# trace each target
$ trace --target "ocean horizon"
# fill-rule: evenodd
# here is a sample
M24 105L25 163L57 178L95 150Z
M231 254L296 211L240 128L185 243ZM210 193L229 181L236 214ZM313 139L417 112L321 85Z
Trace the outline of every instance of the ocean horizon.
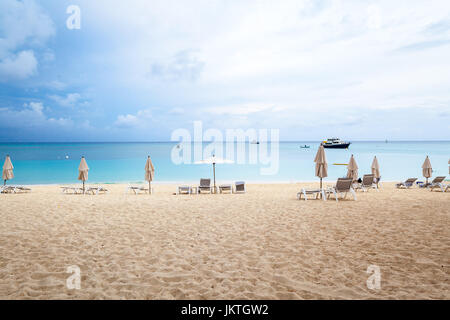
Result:
M212 165L184 164L175 164L171 158L171 153L178 143L174 142L159 141L160 142L0 142L0 155L3 159L7 154L11 156L14 167L15 178L7 183L32 185L45 184L68 184L77 183L78 167L81 156L85 156L90 168L88 183L133 183L144 182L144 167L147 155L151 156L155 169L155 183L177 183L197 181L201 178L213 178ZM377 156L380 166L382 181L399 181L411 177L422 179L421 166L426 156L429 155L433 168L433 176L442 175L448 176L448 162L450 155L450 141L390 141L353 141L349 149L338 150L326 149L328 165L328 177L324 180L331 182L346 174L346 167L338 164L346 163L353 153L359 167L360 176L369 173L373 157ZM314 175L314 157L320 143L316 141L283 141L278 143L278 156L273 154L272 143L268 142L267 147L268 158L264 164L260 160L259 145L252 151L249 143L234 143L234 164L216 164L216 179L218 183L241 180L258 183L287 183L318 180ZM245 163L238 163L236 148L240 145L245 147ZM219 149L224 150L222 157L226 159L226 143L213 143ZM273 174L261 174L269 166L276 167ZM257 159L258 163L249 163L252 152ZM203 141L202 150L212 143ZM299 147L305 144L310 146L309 150ZM193 142L192 147L199 143Z

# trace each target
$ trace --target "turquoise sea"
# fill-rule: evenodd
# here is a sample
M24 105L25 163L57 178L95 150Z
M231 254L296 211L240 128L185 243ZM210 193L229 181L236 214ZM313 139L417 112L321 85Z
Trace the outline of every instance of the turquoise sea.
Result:
M77 183L78 167L81 156L85 156L89 166L89 183L138 182L144 180L144 168L147 156L151 156L155 169L155 182L190 182L197 181L202 177L212 177L212 169L211 165L185 164L174 164L171 159L171 153L178 143L172 142L153 142L149 143L0 143L1 162L8 153L11 157L14 167L15 178L9 184L46 184ZM346 174L346 167L336 165L332 163L346 163L353 153L361 175L369 173L373 157L376 155L379 161L383 181L395 181L414 176L421 179L421 166L426 156L430 157L434 172L433 176L442 175L449 176L450 141L390 142L353 142L348 150L337 150L325 149L329 168L329 176L325 181L332 181ZM279 142L278 172L271 175L262 175L260 169L269 166L261 163L253 164L218 164L216 170L216 177L219 182L242 180L250 182L282 182L313 181L317 179L314 175L314 158L319 142ZM250 144L245 144L247 158L250 151ZM310 145L310 149L301 149L300 145ZM262 145L254 145L258 150ZM202 143L205 148L209 143ZM272 147L269 142L268 150Z

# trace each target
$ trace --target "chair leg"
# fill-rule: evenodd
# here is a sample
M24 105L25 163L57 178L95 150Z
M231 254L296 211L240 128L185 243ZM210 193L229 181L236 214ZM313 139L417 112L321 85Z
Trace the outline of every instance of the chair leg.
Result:
M357 200L355 191L351 188L350 190L353 195L355 202Z

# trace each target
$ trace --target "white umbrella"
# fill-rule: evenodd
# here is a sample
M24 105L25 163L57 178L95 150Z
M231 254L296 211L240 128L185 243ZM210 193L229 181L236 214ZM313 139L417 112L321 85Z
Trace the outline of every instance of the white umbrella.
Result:
M423 171L423 175L426 179L426 183L428 186L428 177L429 179L432 175L432 168L431 163L428 156L427 156L422 166Z
M325 152L323 145L320 145L314 161L316 164L315 171L315 175L320 178L320 189L322 189L322 180L323 178L328 176L327 173L328 166L327 164Z
M80 164L78 169L79 171L78 181L79 180L83 181L83 193L85 193L85 181L89 180L88 179L88 174L89 168L85 159L84 156L81 159Z
M380 170L378 161L376 156L375 156L372 163L371 168L372 173L377 180L376 180L377 182L380 177ZM378 185L378 182L377 183Z
M358 167L353 155L354 154L352 154L347 167L348 171L347 174L347 178L351 178L354 181L358 180Z
M10 157L11 156L7 155L3 166L2 177L4 181L4 185L6 185L6 181L11 179L15 177L14 176L13 170L14 168L10 159Z
M214 155L213 156L203 160L197 161L196 160L195 164L212 164L213 166L214 185L214 190L216 190L215 168L215 165L218 164L229 164L234 163L234 161L226 159L219 158Z
M149 182L149 194L151 194L151 182L153 179L155 170L150 157L149 155L145 166L145 180Z

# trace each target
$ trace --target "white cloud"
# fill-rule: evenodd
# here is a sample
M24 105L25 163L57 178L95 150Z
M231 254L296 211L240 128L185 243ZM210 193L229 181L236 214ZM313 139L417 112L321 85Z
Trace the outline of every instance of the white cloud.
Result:
M55 125L61 127L72 127L74 123L70 118L58 117L60 118L47 117L44 113L45 108L42 102L28 102L30 103L25 103L21 109L5 108L0 108L1 115L0 120L0 126L6 128L46 128L49 126Z
M48 97L57 103L61 106L66 107L73 107L79 104L84 105L88 104L87 103L86 101L81 101L82 96L78 93L70 93L65 96L53 95L49 95Z
M120 128L126 128L135 127L139 125L140 124L140 120L134 115L129 114L125 115L119 115L116 120L114 125Z
M38 64L32 48L42 48L51 36L55 34L54 24L50 18L34 0L26 0L22 1L12 0L1 0L0 5L0 80L19 79L27 78L35 74ZM44 58L47 59L48 55L44 53ZM21 49L26 47L26 50Z
M26 51L22 51L15 55L7 57L0 61L0 80L17 79L22 79L27 78L36 73L37 67L37 61L34 55L33 51L28 50Z

